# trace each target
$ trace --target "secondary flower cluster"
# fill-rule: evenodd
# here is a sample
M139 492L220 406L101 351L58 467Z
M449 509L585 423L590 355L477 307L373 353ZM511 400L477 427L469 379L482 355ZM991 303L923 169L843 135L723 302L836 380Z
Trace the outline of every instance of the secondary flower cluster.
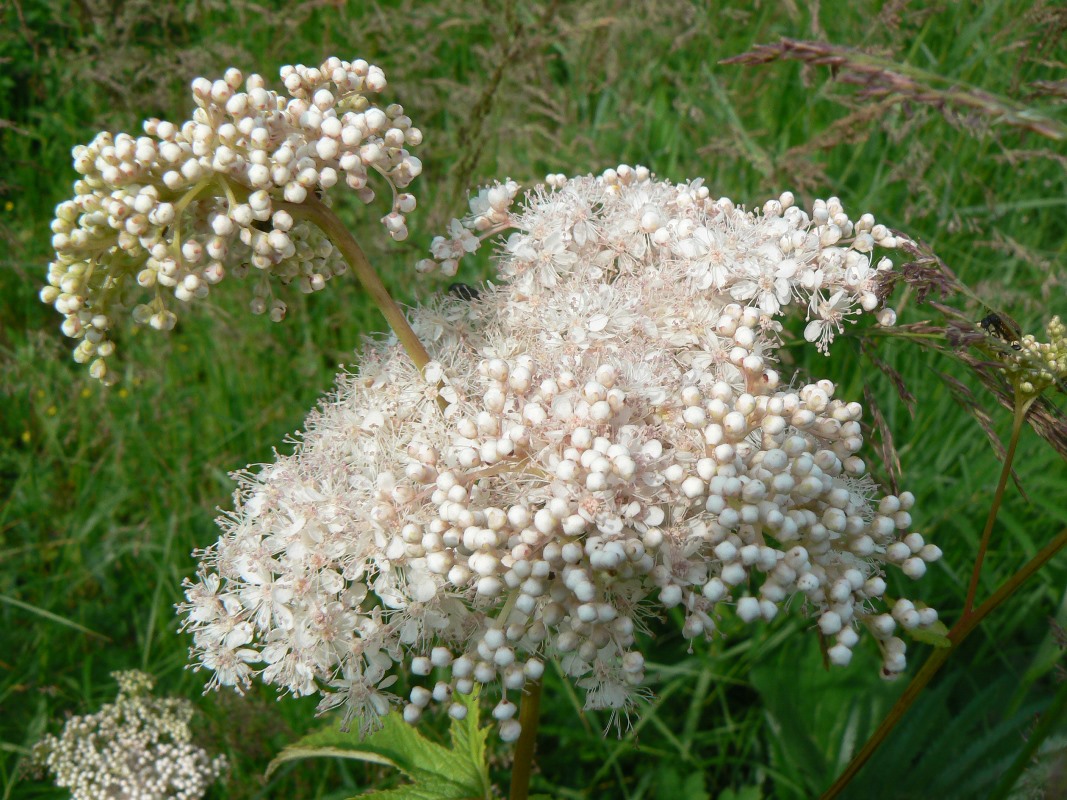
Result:
M1046 328L1047 342L1038 342L1033 335L1027 334L1014 344L1012 350L1005 349L1001 355L1009 364L1007 368L1009 373L1017 383L1020 391L1027 395L1038 395L1051 386L1067 382L1067 328L1058 316L1053 316Z
M169 331L178 321L174 303L166 302L169 293L183 304L205 296L227 273L243 278L253 266L259 276L250 309L281 321L287 306L271 292L270 275L305 292L322 289L330 278L344 271L346 265L328 238L309 220L307 207L334 184L343 183L368 204L375 195L367 180L376 171L388 181L393 194L392 211L381 220L393 239L407 238L405 215L416 207L413 195L399 192L421 173L421 162L405 148L421 143L422 135L398 104L380 108L369 99L387 86L382 70L365 62L330 58L319 67L287 66L281 70L288 98L266 88L263 77L229 69L221 80L195 79L191 89L197 107L191 119L179 124L153 119L144 122L144 135L100 133L90 144L73 149L74 167L83 177L74 184L75 197L58 205L52 227L55 253L41 298L65 316L62 332L80 341L73 352L76 362L91 363L91 375L111 383L106 360L116 349L109 333L130 306L136 322Z
M699 180L677 185L654 179L646 170L621 167L596 178L555 176L521 197L513 182L486 188L471 200L471 215L438 240L420 270L446 269L497 231L515 229L499 247L499 284L486 287L471 302L444 296L411 311L412 324L434 359L421 374L395 343L370 343L358 373L341 373L336 390L309 417L296 453L240 477L236 508L222 519L220 541L202 553L199 578L186 584L185 627L193 632L195 660L214 673L210 683L245 687L254 676L298 695L324 693L322 709L343 703L367 731L391 706L395 664L416 677L403 713L412 722L434 700L461 717L466 709L453 698L481 684L501 691L494 713L505 741L519 736L515 699L553 657L585 692L587 707L624 714L642 693L645 663L636 641L648 618L678 608L688 638L712 637L727 613L749 622L772 619L787 606L814 619L832 664L847 665L863 628L879 643L887 677L905 668L905 645L897 633L935 624L936 611L905 599L887 601L885 571L890 565L917 579L941 552L910 530L912 494L880 496L862 461L861 406L839 398L827 379L800 386L783 381L775 367L781 315L796 305L808 313L805 337L824 351L845 322L877 305L875 291L888 259L872 264L872 248L896 243L868 214L851 221L835 198L817 203L810 217L785 194L752 213L711 195Z
M48 735L35 747L35 759L52 773L57 786L69 789L74 800L99 800L103 798L137 798L141 800L195 800L203 796L209 787L227 768L223 755L212 759L204 749L191 743L189 724L193 713L193 705L184 699L152 697L149 693L155 681L149 676L137 671L113 673L120 687L115 703L104 705L96 714L70 717L59 737Z

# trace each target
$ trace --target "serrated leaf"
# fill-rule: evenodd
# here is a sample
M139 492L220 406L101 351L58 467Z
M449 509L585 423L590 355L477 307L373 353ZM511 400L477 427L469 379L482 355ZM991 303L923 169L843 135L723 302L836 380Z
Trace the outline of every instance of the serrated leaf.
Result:
M463 794L463 788L450 783L441 784L423 783L413 784L386 790L365 793L352 797L347 800L478 800L482 795L475 795Z
M348 758L393 766L410 777L421 771L434 772L447 769L451 758L447 749L424 738L412 727L403 721L399 714L393 713L383 718L381 729L362 740L357 736L332 727L309 734L283 750L267 767L267 778L281 763L300 758L325 756Z
M768 659L753 667L748 678L761 698L769 729L770 763L776 774L773 796L782 800L805 800L817 796L845 766L856 748L861 745L890 707L899 689L882 681L878 674L881 661L874 648L857 648L849 669L829 671L824 668L818 654L818 640L797 640L781 649L774 659Z
M490 784L486 754L486 746L489 729L480 726L477 692L466 695L456 695L457 699L467 707L468 713L464 720L453 720L450 729L450 737L452 745L452 752L456 754L457 759L471 767L470 782L481 787L483 796L488 796Z
M386 757L369 752L363 752L351 749L340 747L290 745L284 748L282 752L269 763L263 776L267 779L283 764L289 761L307 758L324 757L335 757L352 759L399 768L397 764ZM317 734L313 734L299 741L303 742Z
M396 712L384 717L382 728L362 740L355 735L332 727L307 735L285 749L271 761L266 770L267 779L283 763L304 758L325 757L347 758L394 767L412 782L408 785L359 795L360 800L469 800L488 797L490 785L485 757L485 747L488 730L480 727L476 698L460 697L469 710L464 721L453 720L450 729L451 749L428 740Z

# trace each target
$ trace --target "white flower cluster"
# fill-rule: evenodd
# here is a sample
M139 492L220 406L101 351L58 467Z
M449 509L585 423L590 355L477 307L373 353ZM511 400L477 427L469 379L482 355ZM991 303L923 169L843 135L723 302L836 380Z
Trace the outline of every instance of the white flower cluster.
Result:
M396 344L370 343L358 374L341 374L338 387L308 419L297 452L240 479L242 485L218 543L202 553L199 579L186 584L185 627L193 632L195 661L214 672L212 684L246 686L253 676L299 695L324 693L323 709L344 702L367 731L390 706L394 664L430 680L411 689L403 716L414 722L432 700L463 716L453 694L492 684L502 692L494 713L505 741L519 736L515 699L553 657L585 692L587 707L625 712L642 692L644 661L636 640L647 618L677 607L688 638L713 636L724 613L749 622L772 619L787 605L814 618L833 664L848 664L861 629L868 628L881 649L887 677L903 670L905 645L898 632L934 625L936 611L902 598L887 606L884 572L889 564L918 579L941 552L910 530L912 494L880 497L861 460L861 405L837 398L830 380L791 388L774 368L781 314L796 304L808 310L806 337L824 350L847 319L876 307L875 288L888 260L870 263L873 245L893 246L895 240L867 214L853 223L835 199L817 203L810 217L786 194L753 213L712 197L699 180L677 186L653 179L646 170L621 167L597 178L553 176L512 209L518 187L500 183L472 200L472 215L433 245L444 266L505 225L515 230L499 249L499 285L486 287L472 303L445 296L412 311L412 324L434 359L421 375Z
M192 704L181 698L155 698L149 694L154 682L150 676L136 671L113 673L120 687L115 703L104 705L96 714L70 717L59 737L48 735L35 747L35 759L52 773L57 786L69 789L74 800L103 800L107 798L128 798L132 800L195 800L203 796L209 787L226 769L226 759L222 755L212 759L204 749L192 743L189 725L193 712Z
M80 363L90 362L93 376L111 383L106 360L116 348L109 336L121 313L132 306L135 321L164 331L174 327L178 315L166 301L168 292L183 304L203 297L228 274L243 278L253 266L259 276L251 306L253 313L268 313L277 322L285 316L286 304L271 293L270 275L307 293L318 290L347 267L333 245L306 215L303 206L337 183L343 183L368 204L375 196L368 182L371 171L384 176L393 193L392 211L381 220L394 240L407 237L406 215L416 207L414 195L398 192L421 173L422 163L405 148L419 144L423 137L398 104L380 108L368 99L386 88L384 72L366 62L330 58L319 67L287 66L281 70L288 98L266 88L263 77L253 74L245 82L240 71L230 68L222 80L195 79L191 85L196 108L190 120L179 125L156 119L145 121L143 136L101 133L90 144L74 148L74 167L83 177L74 185L75 197L58 205L52 227L55 253L41 298L64 315L63 334L79 340L73 356Z
M520 189L518 182L509 180L505 183L483 188L469 202L471 213L464 221L454 220L450 223L449 236L438 236L433 239L430 250L433 257L420 260L416 266L417 271L424 273L438 271L447 276L454 276L463 257L479 249L482 239L511 227L510 209Z

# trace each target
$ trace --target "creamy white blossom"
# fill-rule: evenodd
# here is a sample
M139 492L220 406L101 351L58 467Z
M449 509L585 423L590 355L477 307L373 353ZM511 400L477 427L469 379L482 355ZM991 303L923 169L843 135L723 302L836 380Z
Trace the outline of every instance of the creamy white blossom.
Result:
M388 671L398 667L416 677L403 716L414 722L431 702L465 713L453 696L488 684L501 693L494 715L506 740L519 735L514 702L553 658L585 693L587 706L624 714L644 692L645 661L634 636L647 618L677 607L688 638L712 637L727 613L749 622L772 619L785 608L813 619L833 664L845 665L865 628L880 648L887 677L905 668L902 632L935 624L936 611L908 600L887 601L885 573L891 566L916 579L941 552L911 530L912 493L881 496L862 459L861 405L839 397L828 379L797 387L778 373L779 317L794 308L811 319L805 336L825 351L844 324L877 307L875 278L892 263L871 263L871 250L896 243L868 214L854 224L834 198L805 213L787 192L754 213L711 195L699 180L678 185L654 179L644 168L619 167L596 178L555 176L521 196L510 181L482 191L419 268L452 271L460 255L498 233L498 279L471 302L443 296L411 311L411 322L434 360L421 374L395 343L369 342L358 372L340 374L336 390L309 416L296 452L240 477L235 509L222 518L220 541L203 552L183 609L197 664L214 671L211 683L246 687L255 676L294 694L324 694L323 708L345 703L367 731L391 705Z
M51 772L57 786L69 789L74 800L100 800L104 798L136 798L140 800L198 800L227 767L224 756L211 757L205 749L193 743L189 723L193 714L193 704L182 698L156 698L149 693L155 681L145 673L131 671L113 673L120 686L115 703L105 704L96 714L70 717L59 736L45 736L34 749L35 760Z

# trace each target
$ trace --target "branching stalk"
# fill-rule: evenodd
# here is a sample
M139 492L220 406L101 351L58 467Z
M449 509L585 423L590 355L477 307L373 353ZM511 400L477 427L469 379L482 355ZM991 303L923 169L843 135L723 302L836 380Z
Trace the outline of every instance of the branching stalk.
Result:
M414 364L421 370L432 360L412 329L399 305L391 297L356 240L330 208L316 198L310 196L300 204L280 203L278 207L285 208L295 217L300 217L312 222L322 230L339 250L358 279L382 313L390 327Z
M1037 395L1026 395L1016 388L1012 430L1001 473L980 542L961 617L948 633L949 645L935 650L898 699L879 727L821 799L830 800L835 799L866 763L952 654L986 616L1006 600L1037 570L1067 544L1067 530L1063 531L1006 582L988 599L975 610L974 603L985 554L988 549L994 525L1002 502L1025 417Z
M979 607L963 615L948 634L949 646L935 651L916 675L875 732L837 780L822 796L821 800L832 800L838 796L866 763L951 655L985 618L1015 593L1029 578L1067 545L1067 530L1065 528Z

